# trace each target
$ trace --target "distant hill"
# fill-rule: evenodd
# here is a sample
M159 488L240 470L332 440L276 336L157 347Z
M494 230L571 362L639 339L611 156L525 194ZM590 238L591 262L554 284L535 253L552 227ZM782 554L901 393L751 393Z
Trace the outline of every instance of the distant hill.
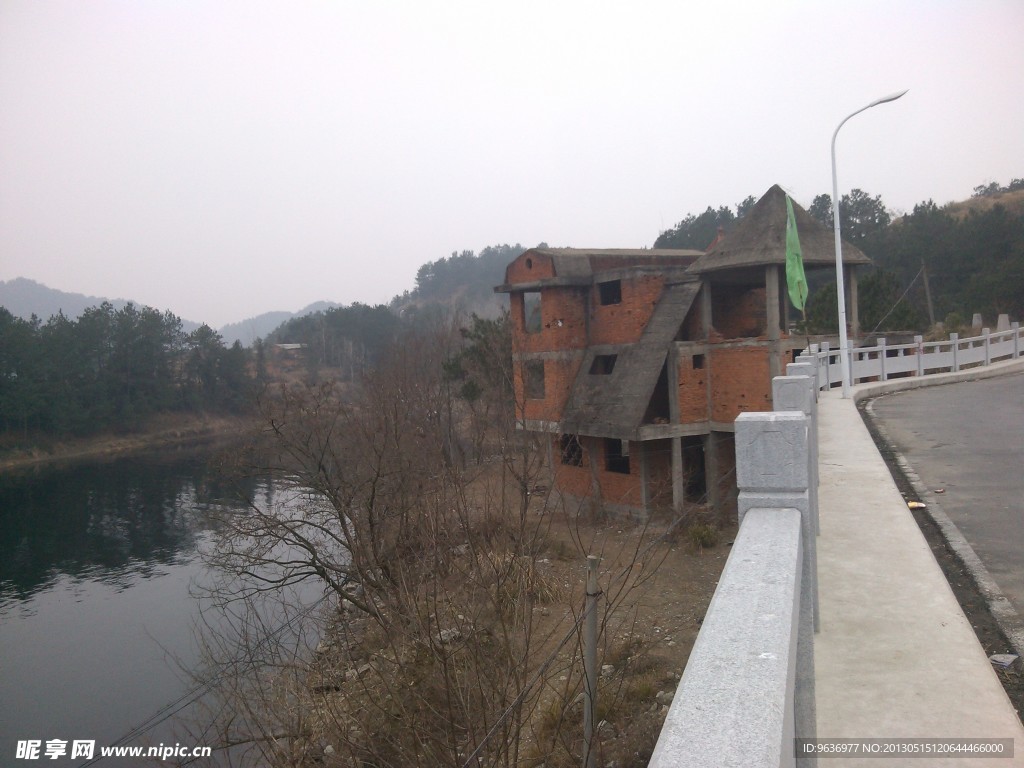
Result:
M341 306L335 302L321 301L313 303L297 312L275 311L264 313L251 318L223 326L219 331L226 345L232 345L237 339L244 346L251 346L257 338L265 339L274 331L290 320Z
M77 319L85 310L109 302L116 310L123 309L131 300L90 296L53 289L30 279L17 278L7 281L0 281L0 304L17 317L27 320L34 314L44 322L61 312L70 319ZM283 311L269 312L244 320L226 325L218 330L226 346L231 346L237 339L244 346L251 346L256 338L264 338L281 325L292 319L339 306L335 302L320 301L296 312ZM193 321L182 319L182 330L189 334L201 325Z
M116 309L122 309L129 301L122 299L111 300L106 298L66 292L51 288L32 280L20 277L4 282L0 280L0 304L17 317L27 320L34 314L44 321L61 312L70 319L78 318L86 309L98 306L107 300Z
M1007 191L998 191L990 194L978 195L963 201L948 203L942 210L957 219L966 218L970 212L983 213L993 209L996 205L1000 205L1007 209L1011 214L1018 215L1024 214L1024 189L1016 189Z
M395 297L391 303L391 308L400 313L434 305L491 318L498 316L507 305L507 298L494 293L493 288L503 282L506 266L528 248L518 244L512 245L505 244L485 247L479 254L467 250L424 264L417 271L415 288ZM547 247L543 242L539 247Z

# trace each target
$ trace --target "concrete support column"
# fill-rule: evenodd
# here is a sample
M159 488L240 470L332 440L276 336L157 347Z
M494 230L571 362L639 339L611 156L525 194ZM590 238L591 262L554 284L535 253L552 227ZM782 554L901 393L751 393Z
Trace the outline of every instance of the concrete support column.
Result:
M704 437L705 483L708 505L717 513L721 503L719 489L719 473L718 447L720 441L716 432L712 431Z
M682 437L671 438L671 464L673 509L677 512L681 512L684 506L685 496L685 472L682 447Z
M649 516L651 512L651 504L652 498L650 472L650 464L648 456L648 443L644 442L630 442L630 453L638 458L641 484L641 500L643 511L645 516Z
M768 265L765 270L766 305L767 317L767 333L770 345L769 374L773 377L780 375L782 370L780 345L781 331L779 276L780 272L778 265Z
M604 446L602 438L588 437L584 439L586 440L591 472L591 493L592 499L598 501L602 500L601 488L598 475L599 467L604 463Z
M712 292L710 280L705 278L702 284L699 301L700 301L701 331L702 338L706 341L709 337L713 319L712 308Z

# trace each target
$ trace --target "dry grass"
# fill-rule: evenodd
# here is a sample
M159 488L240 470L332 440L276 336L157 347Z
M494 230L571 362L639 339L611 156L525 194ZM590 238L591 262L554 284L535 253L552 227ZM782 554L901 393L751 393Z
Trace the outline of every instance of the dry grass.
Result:
M958 220L965 219L971 212L982 213L989 211L997 205L1003 205L1010 213L1017 214L1024 213L1024 190L1008 191L980 197L975 197L962 201L950 203L942 207L944 211Z

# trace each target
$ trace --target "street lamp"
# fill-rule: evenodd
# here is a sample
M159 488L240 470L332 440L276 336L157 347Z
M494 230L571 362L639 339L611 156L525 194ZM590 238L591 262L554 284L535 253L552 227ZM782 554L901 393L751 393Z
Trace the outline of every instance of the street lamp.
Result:
M846 309L840 227L839 195L836 168L836 138L840 129L852 117L868 109L901 98L908 90L904 90L878 99L850 114L842 120L835 130L831 145L833 199L833 210L835 246L837 295L839 319L840 357L842 380L842 398L849 398L851 381L849 359L849 345L846 327Z

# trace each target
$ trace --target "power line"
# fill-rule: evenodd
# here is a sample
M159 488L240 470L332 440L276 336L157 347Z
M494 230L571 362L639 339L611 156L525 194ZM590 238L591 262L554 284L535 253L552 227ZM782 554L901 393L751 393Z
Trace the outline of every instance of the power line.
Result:
M875 327L871 332L871 335L875 333L881 325L903 300L909 292L909 291L924 270L924 266L923 263L921 268L915 276L910 282L904 292L896 301L886 314L879 320Z

